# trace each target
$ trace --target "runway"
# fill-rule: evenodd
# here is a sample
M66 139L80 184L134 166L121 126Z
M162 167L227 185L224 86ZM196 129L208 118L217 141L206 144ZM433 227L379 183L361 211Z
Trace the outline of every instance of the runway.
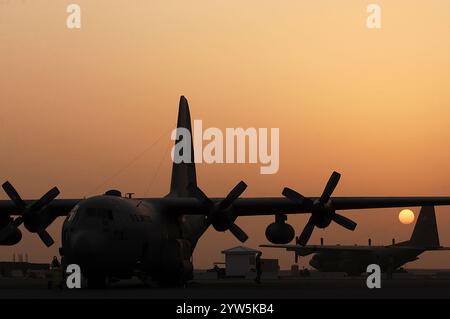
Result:
M429 270L422 270L406 274L394 274L393 280L382 277L381 289L371 289L367 288L365 276L357 277L347 277L343 274L328 274L312 273L311 277L296 277L282 276L278 279L266 279L259 285L248 279L202 279L198 277L183 288L162 288L154 286L146 287L137 279L127 280L112 284L108 288L99 290L77 289L47 290L47 280L41 279L11 278L0 278L0 299L255 299L259 300L270 299L366 299L409 299L413 298L440 299L450 299L450 277L447 272L437 272Z

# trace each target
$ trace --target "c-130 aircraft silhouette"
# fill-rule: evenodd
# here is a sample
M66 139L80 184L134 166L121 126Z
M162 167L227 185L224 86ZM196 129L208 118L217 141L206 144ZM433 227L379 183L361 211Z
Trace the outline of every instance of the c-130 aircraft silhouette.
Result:
M350 230L354 230L357 223L335 212L339 210L398 207L450 205L450 197L331 197L341 175L333 171L320 197L306 197L289 188L282 190L284 197L240 198L247 186L242 180L223 198L209 198L197 185L194 152L191 135L191 162L173 163L170 190L166 196L161 198L124 198L118 190L108 190L105 194L84 199L55 199L60 191L55 187L37 200L23 200L9 182L5 182L2 187L11 200L0 200L0 245L14 245L21 240L22 234L18 227L23 224L29 232L36 233L48 247L55 243L46 229L57 217L66 216L62 229L62 244L60 252L64 269L68 264L78 264L90 287L103 286L108 278L123 279L138 274L149 277L161 284L182 285L193 277L192 255L198 241L211 224L218 231L229 231L241 242L247 241L248 235L234 222L240 216L275 215L275 221L266 228L266 238L273 244L287 244L295 238L295 232L292 226L286 223L288 214L310 214L309 220L298 238L298 244L305 246L315 227L326 228L333 221ZM190 113L187 101L183 95L180 99L177 127L191 131Z

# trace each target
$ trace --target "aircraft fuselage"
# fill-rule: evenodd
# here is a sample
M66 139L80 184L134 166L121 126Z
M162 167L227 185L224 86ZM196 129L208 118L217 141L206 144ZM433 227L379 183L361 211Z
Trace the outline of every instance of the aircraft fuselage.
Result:
M76 205L65 220L62 231L62 245L61 252L64 264L78 264L86 277L101 279L108 277L127 278L139 272L155 278L171 281L187 280L192 272L191 255L197 239L186 235L188 223L181 217L171 218L170 214L162 213L164 209L155 202L124 198L119 196L102 195L83 200Z
M418 259L417 256L421 254L424 250L410 250L406 251L392 247L378 248L372 252L351 251L335 252L320 252L315 254L310 261L310 265L319 271L328 272L344 272L350 275L359 275L364 272L369 264L378 264L383 272L387 271L391 268L392 270L400 267L406 263Z

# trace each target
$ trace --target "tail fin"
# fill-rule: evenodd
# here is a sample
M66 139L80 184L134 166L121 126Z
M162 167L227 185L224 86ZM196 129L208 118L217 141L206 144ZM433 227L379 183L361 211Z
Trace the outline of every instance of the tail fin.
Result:
M180 128L186 129L190 134L188 135L189 141L183 145L190 148L191 157L189 162L180 160L178 162L176 156L180 157L180 154L174 154L174 161L173 163L170 192L166 197L187 197L192 196L188 190L188 185L190 184L197 185L196 176L196 171L194 159L194 150L193 146L190 113L187 99L183 95L180 97L177 127L177 139L174 144L179 143L188 134L180 134Z
M439 247L440 245L437 225L434 206L425 206L421 208L421 209L416 223L410 240L409 241L409 245L413 246L428 247Z

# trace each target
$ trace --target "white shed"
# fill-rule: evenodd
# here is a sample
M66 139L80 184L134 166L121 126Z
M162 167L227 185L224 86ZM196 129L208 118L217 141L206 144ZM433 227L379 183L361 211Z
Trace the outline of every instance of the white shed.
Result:
M255 270L255 256L261 251L243 246L238 246L222 251L223 254L225 254L226 276L233 277L247 277L248 273Z

